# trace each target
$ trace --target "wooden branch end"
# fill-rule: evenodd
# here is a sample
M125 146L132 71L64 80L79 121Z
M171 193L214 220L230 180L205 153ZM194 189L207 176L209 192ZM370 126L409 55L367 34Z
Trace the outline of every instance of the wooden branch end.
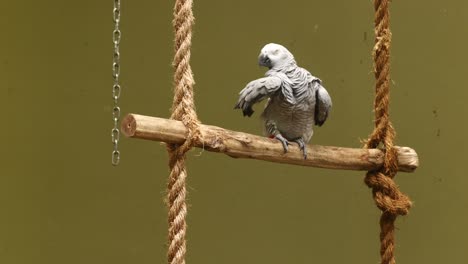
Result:
M129 137L134 137L136 132L137 125L135 117L133 114L127 114L122 121L121 128L122 133L126 136Z
M419 166L419 159L417 154L415 150L409 147L396 147L398 155L398 160L399 168L401 171L408 172L414 172ZM403 164L406 166L401 166Z

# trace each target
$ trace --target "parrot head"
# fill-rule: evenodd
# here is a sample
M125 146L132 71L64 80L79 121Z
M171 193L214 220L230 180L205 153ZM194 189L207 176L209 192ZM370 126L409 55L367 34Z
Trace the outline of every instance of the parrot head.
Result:
M263 47L258 58L260 66L268 67L270 69L288 65L295 62L294 57L284 46L277 44L273 43L269 43Z

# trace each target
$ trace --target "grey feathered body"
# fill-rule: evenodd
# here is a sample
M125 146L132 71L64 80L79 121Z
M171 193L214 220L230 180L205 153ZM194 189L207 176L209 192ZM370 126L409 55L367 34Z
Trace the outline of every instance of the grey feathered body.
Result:
M309 142L313 134L313 125L321 126L326 120L333 103L328 93L321 83L320 79L311 75L308 71L298 66L293 56L287 49L280 45L272 43L267 45L263 48L259 58L259 64L269 68L264 77L250 82L247 85L239 94L239 98L234 108L242 109L244 116L251 116L254 112L252 106L268 97L268 101L262 115L265 125L265 130L268 135L276 138L282 142L286 152L287 150L287 141L293 141L298 142L304 152L304 156L308 157L303 145Z
M271 129L270 124L274 123L279 132L288 140L294 140L302 137L305 142L309 142L313 134L313 126L315 123L315 115L314 115L316 103L315 92L316 86L320 81L318 78L314 77L305 69L298 67L291 66L283 70L278 70L272 69L267 72L266 76L274 76L282 78L282 86L290 86L279 90L274 94L270 98L262 115L265 122L265 132L271 134ZM285 94L280 91L284 89L291 90L292 94ZM293 98L288 98L289 95Z

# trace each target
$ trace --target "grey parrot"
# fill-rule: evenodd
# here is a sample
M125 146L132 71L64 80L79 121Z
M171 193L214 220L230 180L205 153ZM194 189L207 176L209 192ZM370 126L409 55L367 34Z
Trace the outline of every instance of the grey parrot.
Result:
M303 153L304 159L307 159L306 145L310 140L313 134L313 125L322 126L327 118L332 105L331 99L319 78L313 76L306 70L298 66L292 54L284 47L278 44L270 43L263 47L258 59L259 65L269 68L264 77L250 82L247 85L240 93L235 109L242 109L243 115L250 117L254 112L252 106L256 103L268 98L266 106L261 116L264 122L267 135L278 140L282 143L285 154L291 141L297 143Z

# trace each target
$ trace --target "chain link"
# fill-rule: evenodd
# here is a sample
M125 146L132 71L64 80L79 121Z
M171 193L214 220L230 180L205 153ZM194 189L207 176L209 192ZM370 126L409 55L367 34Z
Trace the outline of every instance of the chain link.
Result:
M112 114L114 125L113 129L111 131L112 142L113 146L112 157L112 165L117 166L120 161L120 152L118 149L118 145L120 137L120 131L118 127L120 118L120 108L118 105L118 101L120 97L121 91L121 87L119 83L120 69L120 49L121 32L119 27L120 19L120 0L114 0L113 15L114 28L113 33L113 44L114 44L112 69L113 73L113 84L112 97L114 101L114 105L113 109Z

